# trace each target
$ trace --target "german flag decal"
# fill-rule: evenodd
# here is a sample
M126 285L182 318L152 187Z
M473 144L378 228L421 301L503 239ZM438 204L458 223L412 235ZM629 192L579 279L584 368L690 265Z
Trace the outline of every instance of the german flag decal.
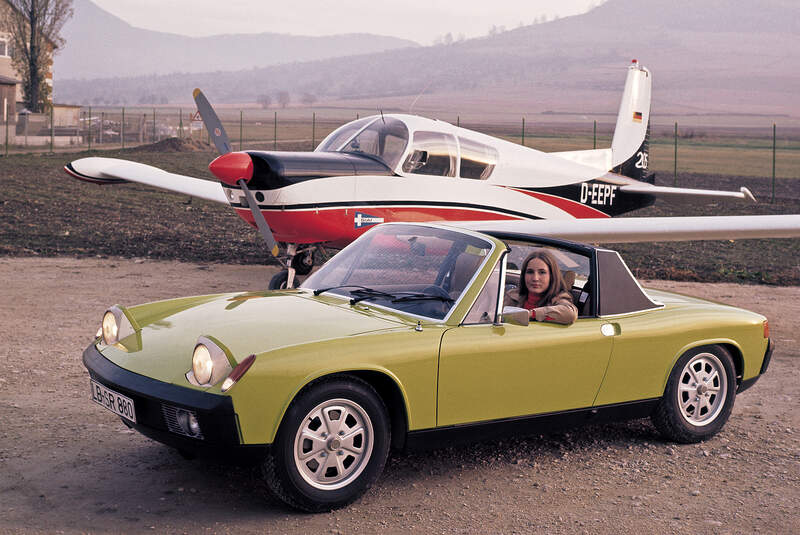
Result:
M641 123L642 121L642 113L640 112L633 112L633 121Z

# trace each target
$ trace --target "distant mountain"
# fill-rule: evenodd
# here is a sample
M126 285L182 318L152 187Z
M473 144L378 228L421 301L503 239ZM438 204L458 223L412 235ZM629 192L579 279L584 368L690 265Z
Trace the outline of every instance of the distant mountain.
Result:
M793 0L669 0L611 0L585 14L520 28L492 36L437 46L410 48L239 71L102 80L85 83L57 83L56 93L60 101L117 100L136 103L143 93L163 96L171 102L187 102L193 87L203 87L214 102L252 102L261 94L284 89L296 94L311 93L322 99L368 99L372 102L408 104L414 95L426 93L417 110L426 102L440 102L443 107L458 100L457 95L500 108L503 102L535 111L556 110L615 110L624 80L624 66L636 57L654 73L654 107L690 113L725 112L798 114L800 87L800 3Z
M73 0L74 14L61 32L67 44L55 57L56 76L59 80L104 78L118 76L127 76L239 70L285 63L308 61L347 55L379 52L392 49L419 46L415 42L398 38L366 34L350 34L316 37L271 33L209 36L196 38L136 28L97 6L89 0Z

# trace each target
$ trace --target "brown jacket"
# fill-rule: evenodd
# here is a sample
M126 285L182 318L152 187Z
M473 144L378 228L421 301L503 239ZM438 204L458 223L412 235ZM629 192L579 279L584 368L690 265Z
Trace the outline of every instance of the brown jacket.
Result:
M557 295L548 305L535 308L535 315L532 319L536 321L545 321L568 325L574 323L578 316L578 312L576 307L569 292L564 291ZM522 307L525 303L520 303L519 295L515 292L506 294L506 303L512 306Z

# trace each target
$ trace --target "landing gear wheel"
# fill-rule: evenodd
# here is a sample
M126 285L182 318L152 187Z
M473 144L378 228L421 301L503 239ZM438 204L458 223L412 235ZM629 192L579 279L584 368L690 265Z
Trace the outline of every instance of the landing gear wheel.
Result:
M313 267L313 254L302 253L294 255L291 261L291 266L296 270L296 274L303 276L308 275L312 271Z
M288 274L288 270L284 269L275 274L271 279L267 288L271 290L283 289L287 289ZM298 281L295 278L295 288Z
M385 404L370 385L354 377L341 377L322 381L300 393L288 409L267 457L262 466L262 472L268 487L278 497L291 506L309 512L329 511L347 505L360 497L377 479L385 466L390 444L389 418Z
M689 443L698 442L709 438L717 433L725 424L732 410L736 393L735 370L732 357L723 347L716 345L695 348L686 352L676 363L670 375L664 394L651 418L657 429L667 438L676 442Z

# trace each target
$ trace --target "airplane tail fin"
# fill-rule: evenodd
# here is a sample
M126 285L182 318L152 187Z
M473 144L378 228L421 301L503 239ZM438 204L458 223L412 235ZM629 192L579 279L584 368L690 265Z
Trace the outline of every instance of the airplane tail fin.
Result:
M650 71L639 65L638 60L634 60L629 68L625 86L621 101L611 147L612 165L611 171L637 180L651 183L655 180L653 175L648 176L651 90L652 86L652 77Z

